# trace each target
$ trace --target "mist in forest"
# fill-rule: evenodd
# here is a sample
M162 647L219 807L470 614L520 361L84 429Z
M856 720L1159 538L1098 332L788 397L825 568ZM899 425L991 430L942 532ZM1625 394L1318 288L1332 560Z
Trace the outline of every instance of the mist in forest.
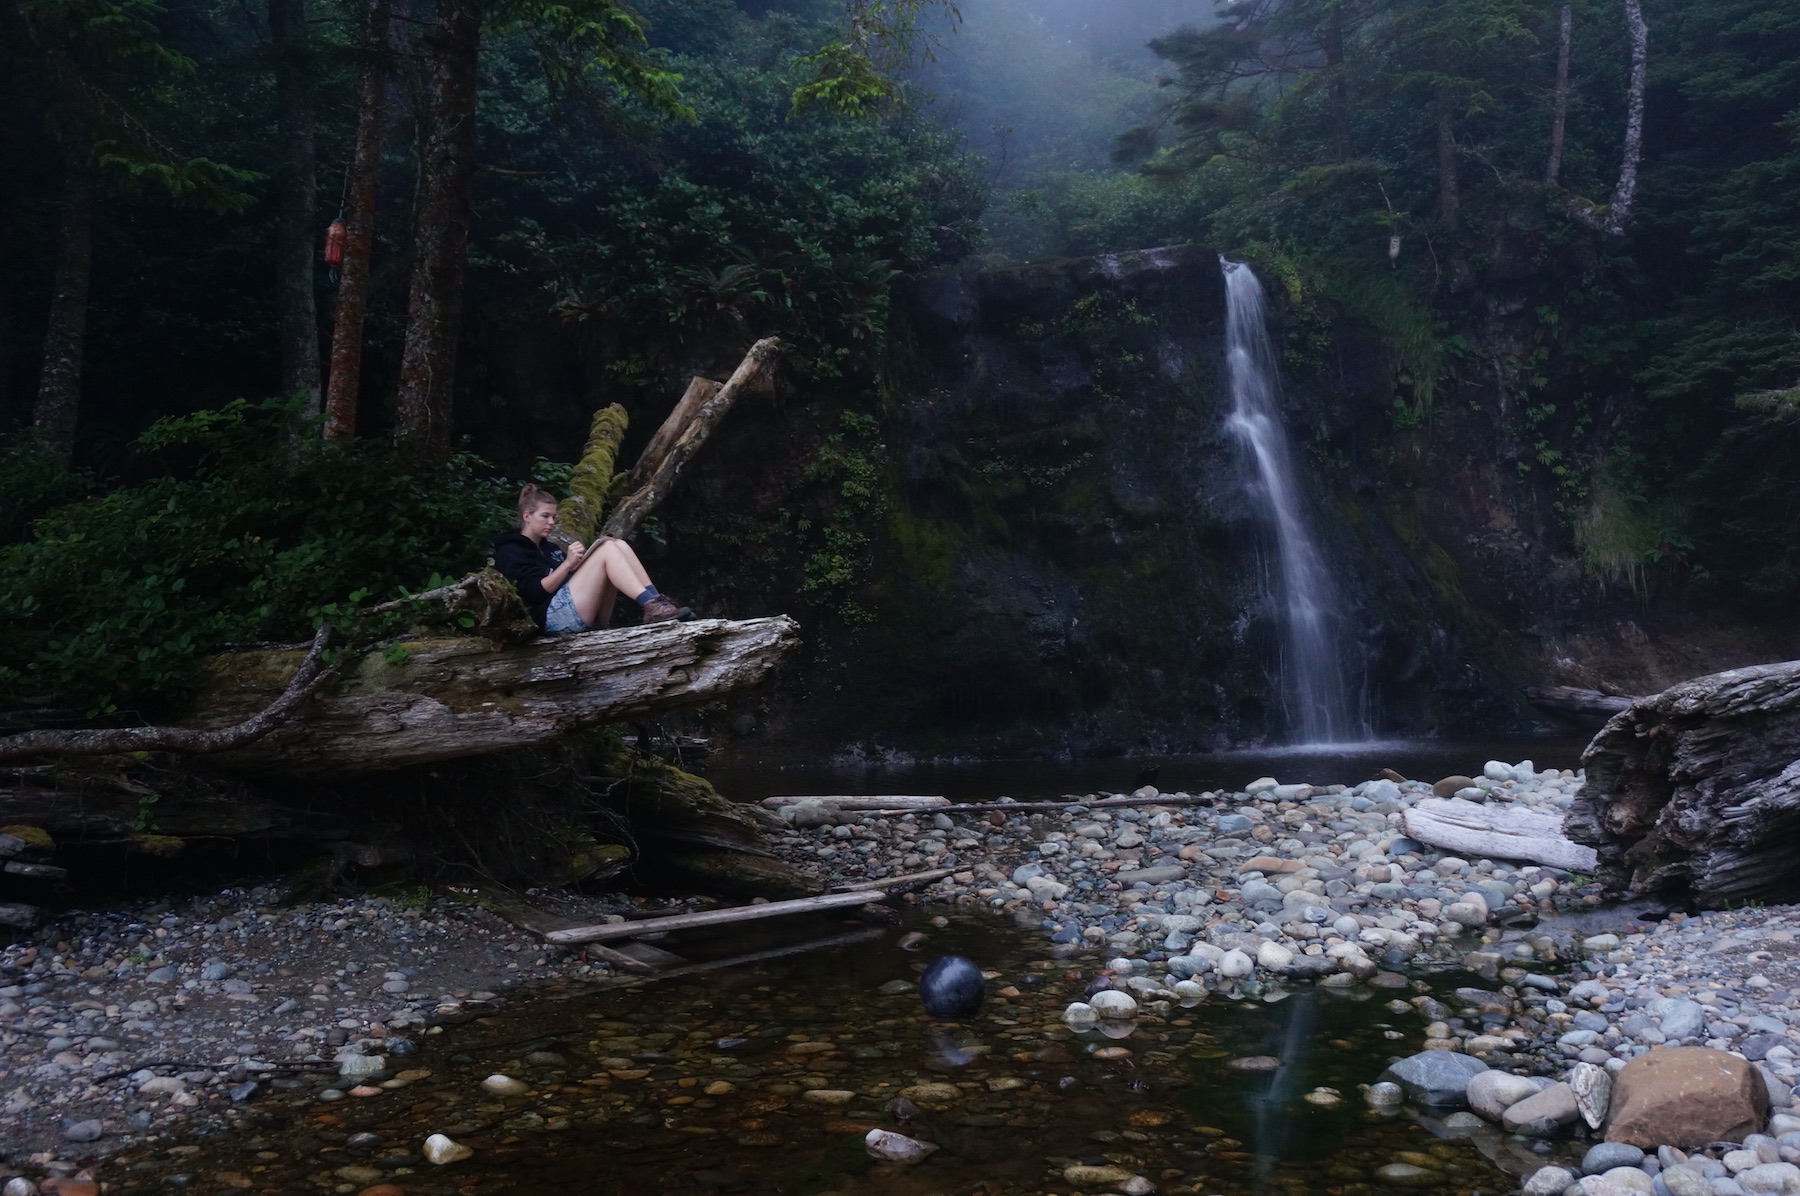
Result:
M1112 173L1110 155L1116 135L1152 117L1167 68L1146 43L1183 26L1203 28L1216 21L1214 0L971 0L961 5L961 24L939 26L935 46L936 60L920 66L915 79L933 98L928 108L936 118L962 133L970 150L982 158L995 201L987 219L992 247L1011 256L1029 256L1039 247L1037 199L1042 190L1062 191L1095 174Z

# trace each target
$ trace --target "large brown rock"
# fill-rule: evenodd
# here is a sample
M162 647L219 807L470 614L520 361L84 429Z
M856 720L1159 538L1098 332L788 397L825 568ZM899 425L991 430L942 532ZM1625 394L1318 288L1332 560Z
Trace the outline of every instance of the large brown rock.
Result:
M1736 1055L1703 1047L1678 1047L1652 1050L1631 1060L1616 1076L1605 1139L1651 1150L1664 1144L1687 1150L1711 1141L1739 1141L1763 1128L1768 1116L1769 1098L1764 1078L1754 1066Z

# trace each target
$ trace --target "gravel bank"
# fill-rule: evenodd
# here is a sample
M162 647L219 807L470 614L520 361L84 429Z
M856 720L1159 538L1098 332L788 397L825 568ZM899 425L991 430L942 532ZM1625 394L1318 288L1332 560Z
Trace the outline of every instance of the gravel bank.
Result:
M185 1135L218 1124L222 1111L267 1089L295 1085L298 1073L366 1070L377 1082L401 1069L417 1035L495 1007L515 986L604 975L575 952L559 951L480 907L443 899L417 910L379 897L286 906L275 886L59 916L32 939L0 950L0 1155L16 1170L75 1172L78 1159L103 1157L134 1139ZM580 911L597 918L633 907L619 898L579 901Z

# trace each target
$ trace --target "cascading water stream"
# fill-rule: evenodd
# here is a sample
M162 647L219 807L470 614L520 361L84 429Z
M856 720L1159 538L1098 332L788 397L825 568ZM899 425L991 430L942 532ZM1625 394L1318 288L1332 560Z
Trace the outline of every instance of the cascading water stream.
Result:
M1226 356L1233 407L1226 426L1244 443L1254 469L1252 489L1266 509L1276 541L1282 618L1281 692L1291 734L1303 743L1336 743L1369 738L1369 729L1356 713L1344 679L1342 659L1335 630L1336 591L1308 527L1279 410L1278 365L1266 329L1263 289L1248 265L1221 259L1227 295Z

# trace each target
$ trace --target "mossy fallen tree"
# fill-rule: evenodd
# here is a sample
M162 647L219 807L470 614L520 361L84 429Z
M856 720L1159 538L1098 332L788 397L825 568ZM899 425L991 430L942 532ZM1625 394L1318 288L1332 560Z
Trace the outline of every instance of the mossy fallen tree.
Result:
M214 756L216 766L244 775L298 779L331 779L430 763L554 741L579 729L709 701L760 683L799 642L795 621L780 616L740 621L718 619L648 625L542 638L497 649L490 641L468 635L397 640L386 653L371 653L345 666L282 726L252 742ZM304 654L297 648L228 653L209 660L192 724L200 728L233 725L280 693Z

